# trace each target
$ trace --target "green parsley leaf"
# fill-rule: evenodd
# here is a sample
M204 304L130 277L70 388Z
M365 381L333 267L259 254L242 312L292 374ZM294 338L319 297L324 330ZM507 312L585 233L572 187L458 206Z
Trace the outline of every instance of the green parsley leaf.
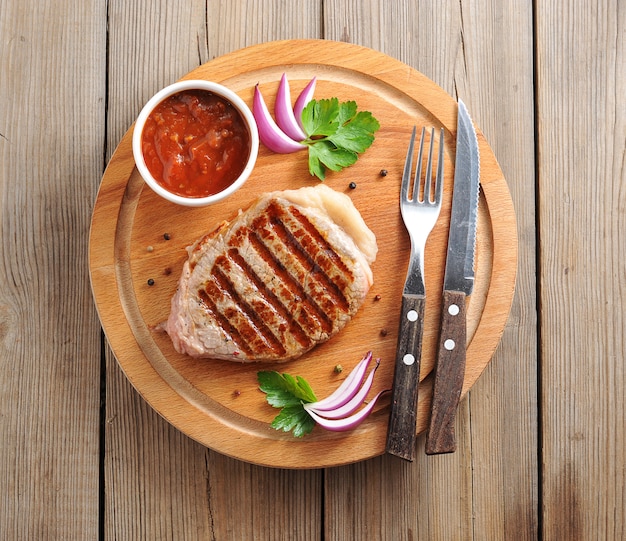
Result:
M286 432L293 431L293 435L300 438L312 431L315 425L315 421L300 404L298 407L294 406L286 407L282 408L281 411L273 421L270 426L277 430L282 430Z
M282 409L270 424L273 428L287 432L293 431L294 436L301 437L311 432L316 423L304 408L303 404L317 401L315 395L307 381L300 376L294 377L288 374L281 374L275 371L263 371L257 373L260 388L266 395L267 402L274 407Z
M305 132L309 139L331 135L335 133L339 126L338 118L340 110L339 102L337 98L330 98L332 99L311 100L304 109L302 113L302 120Z
M356 101L339 102L337 98L311 100L304 109L302 113L302 122L307 138L304 142L309 148L309 170L312 176L316 176L321 180L325 179L326 169L338 171L355 163L359 154L368 149L374 141L374 134L380 127L379 123L370 112L358 112Z
M358 157L357 153L345 148L339 148L328 140L323 140L313 145L309 146L309 170L311 174L317 176L321 180L325 180L325 168L335 171L339 171L343 168L355 163Z
M371 146L374 140L374 132L378 130L380 126L369 112L359 112L346 123L342 123L336 133L328 138L335 146L349 150L356 153L361 153Z
M347 102L343 102L339 105L338 118L338 122L340 126L350 121L356 115L357 111L357 105L355 101L349 101Z

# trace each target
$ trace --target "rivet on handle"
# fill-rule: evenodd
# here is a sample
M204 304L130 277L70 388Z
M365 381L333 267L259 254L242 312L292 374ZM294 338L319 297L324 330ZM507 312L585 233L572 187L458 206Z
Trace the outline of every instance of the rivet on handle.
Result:
M460 310L459 306L456 304L451 304L448 308L448 312L451 316L455 316L459 314ZM444 343L444 348L449 351L452 351L455 347L455 341L451 339L447 339Z

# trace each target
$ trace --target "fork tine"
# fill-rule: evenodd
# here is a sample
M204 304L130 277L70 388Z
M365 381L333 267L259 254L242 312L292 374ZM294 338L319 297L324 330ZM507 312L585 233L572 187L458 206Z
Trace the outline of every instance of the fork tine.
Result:
M423 152L425 136L425 127L422 127L421 133L418 154L416 165L415 174L410 201L415 202L419 202L421 175Z
M416 127L414 126L410 142L408 149L403 172L401 188L401 200L409 200L409 189L411 178L413 159L414 146L416 131Z
M422 202L423 201L428 204L431 200L430 195L432 180L432 168L433 148L435 144L434 136L435 132L434 126L431 130L429 151L428 154L428 158L424 180L424 186Z
M442 127L440 131L439 148L439 154L437 168L437 173L435 187L435 195L434 202L440 204L442 200L443 188L443 181L444 159L444 147L443 143L444 137L444 130Z

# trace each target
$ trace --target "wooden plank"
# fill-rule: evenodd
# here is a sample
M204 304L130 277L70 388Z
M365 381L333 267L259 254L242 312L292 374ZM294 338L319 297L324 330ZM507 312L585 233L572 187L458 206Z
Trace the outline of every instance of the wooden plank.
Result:
M43 4L26 0L22 2L0 2L0 187L2 248L0 258L0 470L2 493L0 500L0 530L4 539L94 539L98 536L100 331L91 297L85 254L91 205L102 168L105 78L105 4L97 2Z
M537 4L537 47L540 255L542 320L541 363L542 410L544 538L591 539L622 539L626 537L625 469L626 457L625 371L626 343L624 250L626 169L624 165L626 124L623 99L626 91L626 4L618 0L597 3L571 2L557 6L541 2Z
M528 2L511 0L506 2L463 2L462 18L467 85L463 92L470 95L473 118L485 132L504 171L511 190L518 222L519 252L517 295L500 348L486 372L475 387L468 403L470 419L474 500L474 539L537 539L541 511L538 490L539 462L538 458L537 347L535 236L536 223L534 182L535 172L534 148L533 13Z
M510 319L495 359L460 406L457 422L458 451L452 455L425 457L423 437L418 439L415 463L399 463L394 457L383 457L358 465L334 469L326 473L325 533L328 538L433 539L532 539L538 537L537 443L535 278L534 257L534 212L532 15L529 3L487 1L408 5L401 1L326 2L324 28L328 39L341 39L376 48L415 67L453 95L462 97L493 148L508 180L517 212L520 249L517 294ZM367 491L366 500L346 497Z
M107 362L107 381L105 481L105 537L110 538L168 539L293 539L300 536L309 539L321 538L322 472L276 470L248 465L208 450L183 435L160 418L131 387L110 353ZM320 4L302 0L287 3L271 0L262 1L200 2L195 0L181 5L169 2L132 2L115 1L109 3L110 51L108 128L108 158L147 99L155 92L211 58L257 42L296 37L319 38Z

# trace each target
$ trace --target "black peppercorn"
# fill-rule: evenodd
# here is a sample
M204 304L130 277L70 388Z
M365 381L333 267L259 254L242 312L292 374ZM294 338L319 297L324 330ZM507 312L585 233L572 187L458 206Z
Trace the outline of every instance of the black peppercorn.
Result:
M153 286L155 282L153 282L155 281L151 278L147 280L147 284L150 286Z
M355 182L350 182L349 187L351 189L355 189L357 186Z
M380 173L378 174L383 177L387 176L388 172L386 169L381 169Z
M163 236L164 240L170 240L170 238L171 238L169 233L165 233Z

